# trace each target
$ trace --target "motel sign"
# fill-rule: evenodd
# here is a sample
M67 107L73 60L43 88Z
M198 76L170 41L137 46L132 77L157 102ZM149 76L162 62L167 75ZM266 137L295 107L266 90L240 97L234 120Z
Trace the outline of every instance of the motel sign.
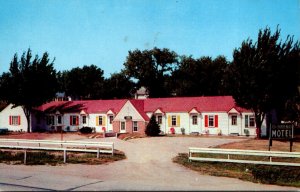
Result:
M271 138L274 139L292 139L293 137L293 124L272 124L271 127Z
M271 124L269 138L269 151L270 151L272 144L272 140L286 140L290 141L290 152L292 152L293 141L294 133L294 125L292 124Z

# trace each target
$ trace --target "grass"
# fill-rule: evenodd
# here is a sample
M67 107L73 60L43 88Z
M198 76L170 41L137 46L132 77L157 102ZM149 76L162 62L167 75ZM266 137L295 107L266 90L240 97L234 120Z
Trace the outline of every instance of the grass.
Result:
M220 176L236 178L247 181L259 183L270 184L282 185L287 186L300 187L300 171L299 167L285 166L263 165L259 165L236 163L212 162L202 162L196 161L188 162L188 154L182 153L173 159L174 162L196 171L200 173L215 176ZM205 154L201 157L212 157L211 154ZM216 158L223 158L222 155Z
M97 158L95 153L89 153L67 152L67 164L84 164L95 165L104 164L124 159L126 158L125 154L121 151L115 150L114 157L110 154L100 154L100 158ZM27 160L26 164L29 165L53 165L53 166L57 165L64 164L63 159L63 152L56 152L34 151L27 151ZM14 164L24 164L24 152L16 150L13 151L9 150L0 150L0 163Z

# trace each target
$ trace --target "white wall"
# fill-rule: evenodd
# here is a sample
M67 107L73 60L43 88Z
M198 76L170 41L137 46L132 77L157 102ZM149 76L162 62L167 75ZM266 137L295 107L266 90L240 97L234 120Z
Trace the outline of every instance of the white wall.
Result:
M10 103L7 107L0 112L0 128L8 128L10 132L11 131L27 131L27 120L23 110L22 107L18 106L19 107L12 108L13 105L11 104ZM9 117L12 116L20 116L20 125L9 125Z
M114 120L117 121L122 121L126 120L123 118L126 116L130 116L132 117L132 121L144 121L143 117L139 114L139 113L131 103L130 101L127 101L116 116Z

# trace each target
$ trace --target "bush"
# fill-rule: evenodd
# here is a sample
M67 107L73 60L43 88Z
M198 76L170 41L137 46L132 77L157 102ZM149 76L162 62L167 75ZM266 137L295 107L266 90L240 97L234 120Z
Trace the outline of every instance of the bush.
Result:
M156 121L155 118L154 114L151 118L149 123L146 128L145 133L148 136L158 136L160 132L160 127Z
M92 132L93 129L90 127L81 127L83 128L79 129L80 133L85 134L93 133Z

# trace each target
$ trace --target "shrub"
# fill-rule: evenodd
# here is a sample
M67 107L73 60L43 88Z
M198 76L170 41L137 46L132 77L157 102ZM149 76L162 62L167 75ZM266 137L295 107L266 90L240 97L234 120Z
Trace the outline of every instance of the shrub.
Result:
M85 134L93 133L92 132L93 129L90 127L81 127L83 128L79 129L80 133Z
M151 118L149 123L146 128L145 133L148 136L158 136L160 132L160 127L156 121L155 118L154 114Z

